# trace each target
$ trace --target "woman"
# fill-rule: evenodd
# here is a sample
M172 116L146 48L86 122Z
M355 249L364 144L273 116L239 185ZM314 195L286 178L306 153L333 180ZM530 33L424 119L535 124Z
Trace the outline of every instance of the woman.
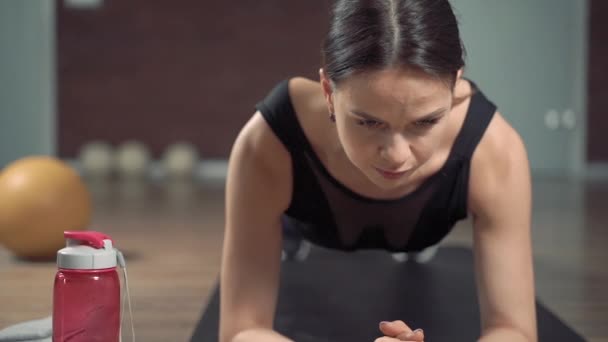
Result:
M463 51L456 19L448 0L338 0L333 9L331 25L323 46L323 60L319 83L297 77L280 83L257 106L257 111L238 135L230 157L227 185L226 229L221 274L220 341L289 341L272 330L277 294L283 231L294 231L313 243L342 250L381 248L391 252L418 252L435 245L450 232L455 222L471 214L474 220L474 250L482 328L480 341L533 341L537 340L530 233L531 192L527 154L521 138L473 83L463 78ZM414 332L402 321L380 323L378 341L424 341L424 332L418 328Z

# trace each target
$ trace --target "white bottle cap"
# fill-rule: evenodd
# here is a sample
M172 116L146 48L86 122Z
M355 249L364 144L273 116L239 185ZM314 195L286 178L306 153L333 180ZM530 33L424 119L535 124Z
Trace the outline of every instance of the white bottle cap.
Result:
M112 240L108 239L103 239L103 248L97 248L93 247L88 244L82 244L82 241L68 238L66 247L58 251L57 258L57 264L59 268L71 269L92 270L111 268L115 268L117 264L117 256L116 251L113 247Z

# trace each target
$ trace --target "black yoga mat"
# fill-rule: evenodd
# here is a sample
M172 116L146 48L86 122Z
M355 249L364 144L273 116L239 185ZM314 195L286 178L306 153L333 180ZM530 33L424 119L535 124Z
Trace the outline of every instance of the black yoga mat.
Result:
M474 279L472 254L469 249L457 247L442 247L432 261L426 264L395 262L388 253L377 251L361 251L347 253L315 248L305 262L282 262L280 290L274 329L298 342L321 342L352 341L371 342L381 335L378 329L379 321L401 319L413 328L423 328L427 341L475 341L480 335L478 304ZM538 301L537 304L539 341L585 341L582 337L561 321ZM216 287L192 336L191 342L217 342L218 336L219 291Z

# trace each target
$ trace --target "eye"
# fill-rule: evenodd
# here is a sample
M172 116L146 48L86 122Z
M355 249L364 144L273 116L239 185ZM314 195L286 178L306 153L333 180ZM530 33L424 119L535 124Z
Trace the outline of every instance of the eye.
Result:
M364 119L358 119L357 122L358 125L364 126L371 129L380 127L383 124L379 122L374 120Z
M436 124L440 119L439 117L435 117L435 118L421 120L416 122L415 125L422 128L430 127Z

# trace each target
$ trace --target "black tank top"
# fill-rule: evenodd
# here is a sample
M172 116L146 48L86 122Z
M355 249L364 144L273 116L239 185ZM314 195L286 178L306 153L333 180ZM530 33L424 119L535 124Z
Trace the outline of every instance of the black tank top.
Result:
M471 157L496 110L496 106L471 82L474 90L464 122L445 163L440 170L428 178L414 191L400 198L387 200L368 198L354 192L336 179L329 173L315 153L299 123L289 95L288 80L284 80L274 87L270 92L256 107L276 135L290 153L293 173L293 192L290 204L283 216L283 221L300 232L303 237L318 245L329 248L350 251L358 249L385 249L391 251L418 251L437 243L449 233L456 222L467 217L468 181Z

